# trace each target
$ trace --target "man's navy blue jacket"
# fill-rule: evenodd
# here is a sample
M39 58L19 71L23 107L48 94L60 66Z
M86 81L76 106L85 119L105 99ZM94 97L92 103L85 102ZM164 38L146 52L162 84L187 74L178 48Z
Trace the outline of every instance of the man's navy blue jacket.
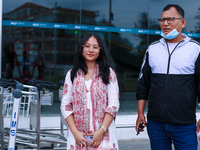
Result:
M148 109L147 118L151 120L165 122L173 124L183 124L187 125L196 123L196 106L197 96L200 100L200 44L196 41L190 38L183 34L185 38L184 40L178 43L171 53L169 51L168 45L164 39L162 38L158 41L155 42L150 45L145 54L140 74L138 80L137 91L136 96L138 100L148 100Z

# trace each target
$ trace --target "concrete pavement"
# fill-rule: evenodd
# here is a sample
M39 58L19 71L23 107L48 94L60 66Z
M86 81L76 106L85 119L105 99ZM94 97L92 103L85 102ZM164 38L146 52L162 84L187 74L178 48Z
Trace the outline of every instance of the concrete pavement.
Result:
M135 128L131 127L132 128L128 128L124 127L126 128L117 128L117 136L119 144L119 150L150 150L150 144L148 136L146 132L146 128L145 127L145 131L140 133L139 136L136 136L136 133ZM59 128L60 124L60 117L58 116L52 115L54 116L47 116L49 117L42 116L41 119L41 129L46 129ZM117 125L121 124L122 121L124 125L129 125L129 124L133 125L133 122L129 122L127 121L133 120L134 117L130 115L119 115L117 119L116 117L116 121ZM20 117L18 127L21 128L28 129L30 124L30 120L29 117ZM4 123L5 127L9 127L11 123L10 122L10 118L4 118ZM200 150L200 145L199 143L198 148ZM55 131L58 133L61 131ZM124 119L124 120L122 119L123 117Z
M119 150L151 150L150 146L150 142L149 139L134 139L132 140L119 140L118 142L119 146ZM200 143L198 145L198 150L200 150ZM172 150L174 150L174 148L172 145ZM200 141L197 141L199 142L200 142Z
M119 146L119 150L150 150L150 143L148 139L138 139L134 140L119 140L118 142Z
M119 146L119 150L151 150L150 145L149 139L136 139L132 140L119 140L118 142ZM198 145L198 150L200 150L200 145ZM172 145L172 150L174 150L174 149ZM33 149L31 150L35 150L37 149ZM26 149L21 148L23 149L24 150ZM26 150L29 150L27 148ZM18 149L20 150L20 148Z

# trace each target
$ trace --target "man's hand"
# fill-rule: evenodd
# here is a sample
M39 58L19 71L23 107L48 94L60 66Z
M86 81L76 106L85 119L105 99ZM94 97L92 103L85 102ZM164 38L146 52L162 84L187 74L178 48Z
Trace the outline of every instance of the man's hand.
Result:
M197 128L196 133L198 134L200 130L200 118L197 123ZM200 136L199 135L198 140L200 140Z
M136 132L138 132L139 124L143 122L145 126L147 125L146 120L144 114L138 114L138 115L136 123ZM145 131L143 129L139 131Z
M139 124L143 122L144 125L146 126L147 125L144 113L145 103L146 105L146 100L138 100L138 116L136 122L136 130L138 133ZM143 129L139 131L145 131Z

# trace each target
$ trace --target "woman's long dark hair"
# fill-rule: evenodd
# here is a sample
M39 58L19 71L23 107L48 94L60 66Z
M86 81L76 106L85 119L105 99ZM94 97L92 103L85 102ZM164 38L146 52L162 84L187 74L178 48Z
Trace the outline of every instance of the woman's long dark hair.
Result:
M96 60L96 61L99 66L99 75L97 76L100 76L105 84L107 85L109 82L109 76L110 72L109 67L107 63L107 58L105 52L104 46L102 41L100 37L96 34L94 33L90 33L86 35L82 38L82 39L78 47L78 48L75 59L74 66L72 69L71 74L71 81L73 82L75 77L76 77L77 72L80 68L86 75L88 71L88 70L87 66L85 62L85 58L84 58L82 53L83 49L83 46L87 41L90 37L94 36L96 39L99 45L99 47L101 47L99 56Z

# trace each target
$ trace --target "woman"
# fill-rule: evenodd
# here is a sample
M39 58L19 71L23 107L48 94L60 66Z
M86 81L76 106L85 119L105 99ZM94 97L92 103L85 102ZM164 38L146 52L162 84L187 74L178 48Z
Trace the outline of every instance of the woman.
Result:
M119 92L117 80L114 70L110 68L107 64L107 60L102 40L97 34L90 33L83 37L79 46L75 60L74 67L67 73L64 86L63 93L61 108L62 113L68 125L67 142L67 150L79 150L83 149L92 150L118 150L118 144L115 131L115 124L113 119L116 115L119 108Z

